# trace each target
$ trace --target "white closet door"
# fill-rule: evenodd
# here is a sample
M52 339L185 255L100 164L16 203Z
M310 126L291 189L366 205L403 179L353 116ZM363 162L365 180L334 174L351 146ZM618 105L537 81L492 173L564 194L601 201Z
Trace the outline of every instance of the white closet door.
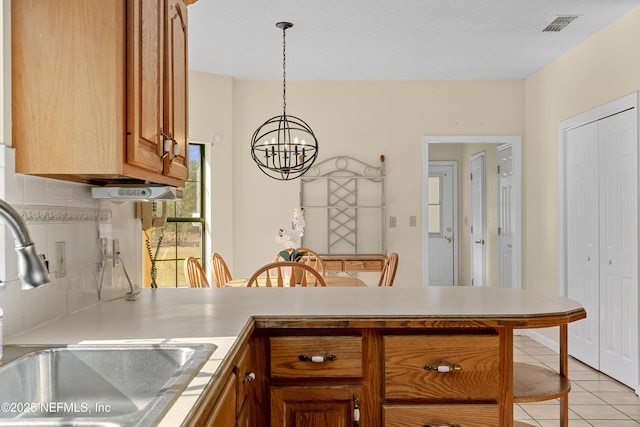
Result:
M569 353L573 356L634 389L638 387L638 224L638 178L636 110L632 109L568 131L566 172L567 176L567 264L568 296L582 303L587 312L587 318L569 325Z
M600 293L600 370L635 389L638 385L638 229L637 140L637 132L634 118L637 110L630 110L599 121L600 163Z
M566 173L567 177L567 263L568 297L579 301L587 312L587 318L569 325L569 350L571 355L597 369L599 368L599 249L598 152L598 124L595 122L569 131L566 145L567 155Z

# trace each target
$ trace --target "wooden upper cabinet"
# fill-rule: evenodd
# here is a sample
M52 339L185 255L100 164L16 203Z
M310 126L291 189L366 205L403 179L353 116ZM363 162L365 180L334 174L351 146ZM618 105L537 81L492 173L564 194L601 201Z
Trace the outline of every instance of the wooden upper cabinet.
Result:
M16 172L96 184L146 181L183 187L188 172L187 119L187 12L184 0L12 0L12 83L13 145L16 149Z
M164 157L164 170L169 176L184 180L188 178L188 142L187 138L188 122L188 106L185 88L188 87L187 80L188 76L187 37L187 8L181 0L165 0L167 13L166 26L166 46L165 71L164 132L171 136L174 146L171 154Z
M127 73L127 102L129 107L127 111L127 144L126 156L128 164L158 173L163 172L163 144L164 86L164 55L163 28L165 19L163 1L153 0L130 0L126 3L128 8Z

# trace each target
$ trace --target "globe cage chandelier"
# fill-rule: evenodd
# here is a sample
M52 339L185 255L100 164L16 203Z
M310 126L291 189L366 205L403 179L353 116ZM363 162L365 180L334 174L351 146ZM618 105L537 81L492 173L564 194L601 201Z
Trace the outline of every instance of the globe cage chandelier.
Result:
M303 175L314 163L318 154L318 142L310 126L303 120L295 116L287 115L286 108L286 30L294 25L289 22L277 22L276 27L282 29L283 35L283 114L269 119L254 131L251 143L251 154L253 159L263 173L274 179L281 180L293 180Z

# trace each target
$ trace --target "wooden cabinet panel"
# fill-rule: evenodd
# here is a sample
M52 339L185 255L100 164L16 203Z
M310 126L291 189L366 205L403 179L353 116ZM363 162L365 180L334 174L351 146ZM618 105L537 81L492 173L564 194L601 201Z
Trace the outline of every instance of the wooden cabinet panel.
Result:
M499 401L500 358L499 335L455 335L384 336L384 394L386 399L426 399L435 401L440 400L482 400ZM433 368L458 365L460 369L447 372L424 368L428 365Z
M164 159L164 173L172 177L184 180L188 178L188 142L187 138L188 120L186 88L188 75L187 46L187 10L182 0L165 0L167 7L166 51L165 70L164 132L172 137L174 146L171 152ZM176 156L174 149L178 151Z
M239 414L246 402L252 399L251 396L256 375L253 370L250 347L248 346L242 351L235 368L238 383L237 386L238 393L237 406L237 411Z
M271 399L271 426L292 427L354 427L354 397L362 396L362 387L356 386L324 386L322 387L272 387L270 391ZM361 418L362 425L367 425L366 420Z
M236 408L237 404L236 381L237 380L235 374L231 374L224 386L223 394L214 407L209 417L204 420L200 420L199 425L215 427L228 427L236 425Z
M484 405L480 404L466 405L387 405L383 406L384 427L420 427L431 426L435 427L456 425L462 427L495 427L500 425L500 416L499 405Z
M122 172L125 129L125 1L45 0L20 1L12 0L11 7L12 146L16 148L16 172L54 177L61 174L109 174Z
M362 359L362 337L356 336L303 336L299 337L270 337L270 356L271 378L357 378L363 376ZM315 356L322 357L328 360L319 363L304 359Z
M139 167L158 173L163 171L162 156L163 145L162 130L163 108L164 52L162 39L164 24L164 5L157 0L128 0L127 5L128 25L127 60L127 99L129 108L127 110L127 163Z
M385 256L381 255L326 255L322 256L325 271L336 272L378 272L382 270L385 260Z

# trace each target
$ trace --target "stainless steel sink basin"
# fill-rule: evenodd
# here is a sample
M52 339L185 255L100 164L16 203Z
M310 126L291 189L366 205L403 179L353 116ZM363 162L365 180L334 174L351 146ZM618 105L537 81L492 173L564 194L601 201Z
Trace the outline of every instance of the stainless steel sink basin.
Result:
M127 426L149 426L157 423L215 349L214 345L161 345L70 346L35 349L0 367L0 426Z

